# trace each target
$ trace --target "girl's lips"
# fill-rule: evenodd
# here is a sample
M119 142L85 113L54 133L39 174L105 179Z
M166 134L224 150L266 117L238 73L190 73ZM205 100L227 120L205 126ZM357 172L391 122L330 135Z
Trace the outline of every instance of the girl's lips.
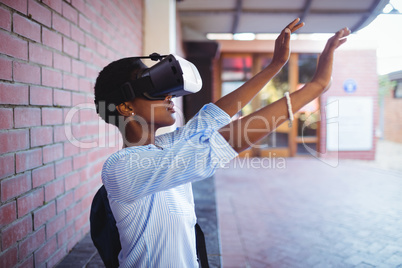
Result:
M169 101L168 105L166 109L166 110L171 112L172 113L176 112L175 111L174 107L174 103L171 101Z

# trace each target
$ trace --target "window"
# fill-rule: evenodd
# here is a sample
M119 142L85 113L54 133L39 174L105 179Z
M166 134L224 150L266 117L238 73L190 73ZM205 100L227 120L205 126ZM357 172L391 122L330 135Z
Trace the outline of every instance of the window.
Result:
M402 98L402 81L398 81L394 91L394 98Z

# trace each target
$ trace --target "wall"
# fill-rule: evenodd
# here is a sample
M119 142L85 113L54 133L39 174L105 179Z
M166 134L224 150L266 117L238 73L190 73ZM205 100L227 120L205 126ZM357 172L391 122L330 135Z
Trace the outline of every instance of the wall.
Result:
M333 77L334 79L330 89L321 97L321 126L320 149L325 157L336 157L342 159L351 159L374 160L375 158L376 145L375 130L378 123L378 77L376 69L376 49L356 49L339 49L335 55L333 70ZM362 96L372 97L373 105L373 127L372 132L373 138L371 150L359 151L336 151L332 152L326 150L326 117L325 106L327 103L327 98L332 96L337 97L364 97ZM356 81L357 87L355 92L351 93L345 92L343 82L348 79L352 79Z
M402 143L402 98L394 98L391 93L390 96L385 97L384 104L384 139L393 142Z
M0 267L52 267L67 254L72 247L89 231L89 209L93 196L100 184L100 169L108 154L116 150L112 143L119 139L114 129L109 129L99 121L93 109L93 86L98 73L107 63L122 57L142 54L142 13L143 5L141 0L41 0L0 0L0 7L0 193ZM77 139L75 143L71 142L68 136L69 131ZM74 106L83 105L89 109L73 110Z
M377 73L376 44L362 40L357 40L351 37L345 44L336 51L333 72L333 82L331 87L320 99L321 108L320 135L319 149L320 153L320 157L329 158L350 159L375 160L376 142L374 132L378 123L378 77ZM372 149L365 151L327 151L326 146L327 132L327 123L325 118L326 114L325 107L328 97L336 97L338 96L363 96L372 97L373 103L373 127L372 131L373 137ZM234 40L219 40L221 53L262 53L273 52L274 46L274 40L232 41ZM291 47L293 53L320 53L324 47L326 42L325 40L316 41L308 40L292 40ZM354 79L357 83L358 87L355 93L346 93L343 88L343 82L348 79ZM313 150L314 154L319 155Z

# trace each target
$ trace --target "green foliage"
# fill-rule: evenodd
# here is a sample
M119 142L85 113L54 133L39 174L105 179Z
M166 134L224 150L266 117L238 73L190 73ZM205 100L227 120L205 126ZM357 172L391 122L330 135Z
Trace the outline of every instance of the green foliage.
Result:
M385 99L384 98L384 97L389 96L394 89L395 89L397 83L398 82L389 80L389 79L388 75L380 75L379 78L379 93L378 91L379 96L379 100Z

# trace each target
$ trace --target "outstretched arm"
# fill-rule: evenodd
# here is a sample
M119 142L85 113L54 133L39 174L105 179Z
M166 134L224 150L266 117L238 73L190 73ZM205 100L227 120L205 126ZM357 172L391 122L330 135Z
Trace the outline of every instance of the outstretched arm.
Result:
M284 28L276 40L274 53L272 61L266 68L237 89L218 100L215 104L231 116L233 116L242 108L253 99L256 95L281 69L285 65L289 58L290 50L290 34L302 27L305 23L299 23L300 19L296 19Z
M289 118L287 103L285 97L249 115L234 121L219 130L222 135L237 152L241 152L257 142L267 135ZM329 39L320 57L315 74L312 80L301 89L295 92L290 95L294 114L305 105L323 93L326 89L331 79L334 51L347 40L344 38L350 34L350 29L344 28L336 33L333 37Z

